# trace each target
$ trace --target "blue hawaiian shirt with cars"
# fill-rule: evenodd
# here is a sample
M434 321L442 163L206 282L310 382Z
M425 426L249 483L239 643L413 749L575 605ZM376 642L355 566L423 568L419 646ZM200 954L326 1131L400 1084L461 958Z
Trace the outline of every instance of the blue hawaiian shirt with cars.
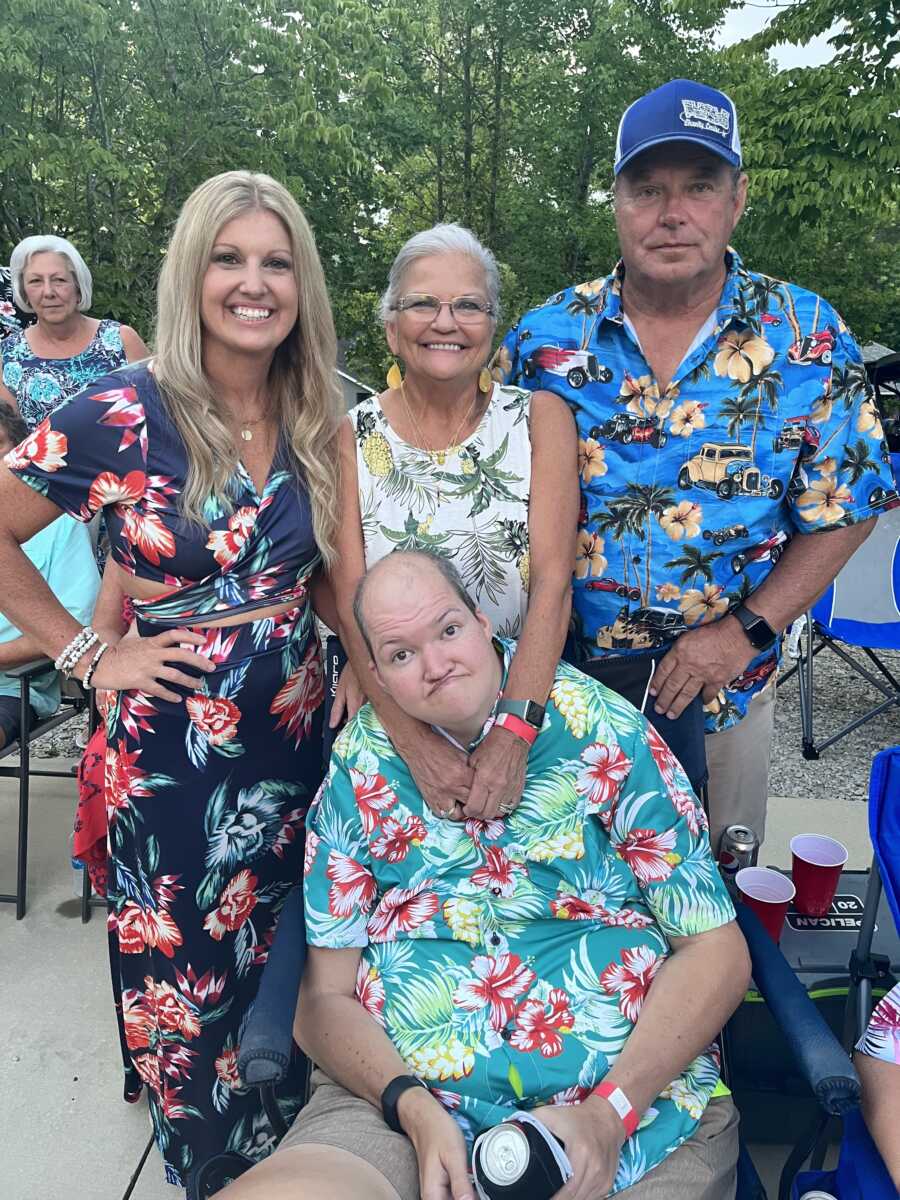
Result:
M621 307L622 263L611 275L561 291L530 312L506 335L493 364L503 381L558 393L573 409L578 429L582 497L574 587L574 621L579 653L584 658L657 652L689 628L719 619L750 596L776 564L792 535L826 531L870 518L897 500L887 445L857 344L834 308L811 291L746 270L735 250L728 248L726 285L706 335L691 348L662 395ZM734 726L777 668L777 649L764 652L707 707L707 733Z

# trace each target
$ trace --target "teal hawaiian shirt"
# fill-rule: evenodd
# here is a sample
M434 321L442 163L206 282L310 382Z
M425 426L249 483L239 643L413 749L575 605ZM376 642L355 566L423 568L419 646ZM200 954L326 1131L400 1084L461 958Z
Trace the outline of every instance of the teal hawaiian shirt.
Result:
M517 1108L580 1102L609 1072L638 1018L645 995L670 950L669 938L698 935L731 922L735 914L710 853L705 818L676 759L652 727L627 701L565 664L559 665L543 729L529 754L523 800L507 820L452 822L434 818L371 707L364 706L335 742L329 773L309 813L304 887L307 937L311 946L362 949L356 997L384 1029L406 1062L459 1122L467 1142ZM698 1057L662 1092L622 1150L614 1191L631 1186L692 1134L719 1079L719 1062L713 1048ZM516 643L497 640L506 669Z
M745 270L737 253L728 249L726 281L718 308L662 394L621 306L622 263L610 276L564 290L530 312L507 335L496 357L503 380L559 393L573 409L578 427L582 505L574 586L575 629L580 657L646 653L665 646L686 629L718 619L747 598L762 583L795 533L818 533L876 516L894 492L888 450L857 345L838 314L824 299L804 289ZM707 732L735 725L777 667L775 651L763 653L707 709Z

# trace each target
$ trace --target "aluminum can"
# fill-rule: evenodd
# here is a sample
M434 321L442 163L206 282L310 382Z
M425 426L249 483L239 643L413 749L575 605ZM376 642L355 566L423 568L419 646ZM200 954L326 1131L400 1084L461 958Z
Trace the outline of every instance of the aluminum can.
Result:
M564 1185L565 1179L547 1139L554 1137L548 1130L531 1123L507 1121L488 1130L476 1140L473 1155L473 1171L479 1195L486 1200L550 1200Z
M800 1200L838 1200L832 1193L817 1189L812 1191L805 1192L800 1198Z
M733 895L737 893L735 878L738 871L743 868L756 865L759 851L759 839L753 830L743 825L733 824L726 828L721 837L718 854L718 866L727 888Z

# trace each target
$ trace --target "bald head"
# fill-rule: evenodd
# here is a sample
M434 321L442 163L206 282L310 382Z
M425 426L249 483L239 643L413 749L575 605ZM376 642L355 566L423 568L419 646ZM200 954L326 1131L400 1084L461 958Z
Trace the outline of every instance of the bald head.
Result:
M471 614L476 614L476 605L469 595L456 569L448 559L425 550L397 550L381 559L369 569L357 585L353 605L354 616L371 657L375 658L366 618L367 598L371 590L381 578L383 585L378 591L378 601L383 602L382 592L390 593L395 589L419 589L427 582L430 572L433 580L435 576L442 580L456 597Z

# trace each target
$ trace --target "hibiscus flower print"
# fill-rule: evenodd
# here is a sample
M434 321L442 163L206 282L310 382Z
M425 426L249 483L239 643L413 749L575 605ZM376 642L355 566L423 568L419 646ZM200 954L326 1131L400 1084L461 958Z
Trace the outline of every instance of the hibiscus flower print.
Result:
M198 693L184 701L189 719L213 746L220 746L231 741L236 737L238 724L241 718L241 711L235 703L227 698L204 695Z
M866 1054L900 1066L900 983L880 1000L873 1013L866 1031L857 1048Z
M540 1051L542 1057L548 1058L561 1054L563 1047L562 1035L570 1033L574 1025L574 1018L570 1008L570 1001L566 992L558 988L551 988L547 1003L534 999L527 999L520 1004L515 1015L515 1029L510 1038L510 1043L514 1048L526 1052Z
M536 979L535 972L523 963L519 956L507 953L496 957L480 955L472 959L470 966L472 977L463 982L454 993L454 1003L467 1011L476 1011L489 1006L489 1019L491 1028L498 1032L504 1028L513 1016L518 998L528 991Z
M359 912L367 913L371 908L376 894L376 883L371 873L352 857L332 849L329 853L326 874L331 883L329 891L329 911L333 916L342 917L354 916Z
M594 812L611 801L617 794L630 769L632 764L617 744L611 745L600 742L594 742L583 750L580 757L583 765L578 772L575 783L576 792L586 797L589 811Z
M775 351L769 343L749 330L729 330L719 341L714 366L717 375L726 377L743 384L760 375L774 361Z
M229 568L238 560L253 529L258 515L257 510L250 505L240 508L229 517L227 530L211 530L205 547L213 552L213 557L222 568Z
M705 416L703 411L706 406L704 402L692 401L687 401L678 405L672 410L669 427L670 432L676 436L689 437L692 433L705 427Z
M677 541L696 537L700 532L702 517L702 510L700 505L684 499L676 505L666 507L658 517L659 524L670 539Z
M121 477L111 471L103 472L94 479L89 492L88 506L95 513L107 505L128 505L135 504L143 497L146 483L146 476L143 471L134 470Z
M403 823L391 816L386 817L382 823L379 835L370 845L372 856L393 863L404 861L411 846L420 846L426 840L426 827L419 816L411 815Z
M474 885L490 889L494 894L508 897L514 895L516 884L515 873L524 873L525 869L521 863L511 861L503 849L492 845L485 850L485 862L469 876Z
M175 541L173 535L156 512L149 511L142 513L132 504L118 504L115 511L123 521L123 537L149 562L156 566L160 565L161 559L175 557Z
M681 597L681 592L679 587L669 582L657 585L656 594L657 599L663 602L668 602L674 600L679 600Z
M349 772L357 805L365 834L370 835L382 819L382 815L397 802L397 795L391 788L383 775L376 773L367 774L351 766Z
M838 483L834 475L824 475L816 480L798 497L797 504L801 518L807 522L821 521L830 525L840 520L845 514L847 506L853 504L853 495L845 485Z
M385 992L383 980L379 971L374 967L361 960L358 967L355 993L357 999L369 1015L373 1017L380 1025L384 1026L384 1016Z
M476 846L480 848L483 842L495 840L505 832L505 823L498 819L486 820L475 818L471 818L465 821L464 827L465 833L469 836Z
M578 579L602 575L608 565L608 561L604 553L605 545L604 538L581 528L578 533L576 549L575 574Z
M249 917L258 902L254 889L258 881L248 868L244 868L233 877L224 888L219 898L218 906L205 917L203 927L215 941L221 941L227 932L236 932Z
M578 450L578 467L583 483L588 484L592 478L605 476L608 469L605 459L605 448L594 439L590 437L586 439L579 439Z
M673 867L681 858L673 851L676 843L676 831L671 829L660 832L650 829L634 829L629 831L624 840L618 842L613 838L617 854L623 859L642 886L665 881L671 875Z
M607 927L636 928L647 928L653 924L653 919L628 908L612 911L601 902L602 898L595 901L571 894L561 893L550 903L551 910L557 919L577 920L595 920Z
M7 466L13 469L23 469L31 465L39 470L49 473L55 472L67 465L68 440L65 434L50 428L49 419L45 419L27 438L5 456L4 461Z
M723 594L724 590L723 585L706 583L701 590L694 588L687 589L678 604L687 624L703 624L716 620L728 610L728 600Z
M624 1017L633 1023L637 1021L647 990L664 960L647 945L633 949L625 948L620 955L620 962L610 964L600 975L599 982L608 995L616 997L619 1009Z
M875 441L881 441L884 435L879 412L873 399L867 398L860 406L856 423L857 432L865 433Z
M426 923L439 908L439 899L436 892L413 888L392 888L383 897L368 923L367 929L370 939L374 942L394 941L401 932L407 933Z
M165 981L155 982L148 976L146 980L148 998L152 995L152 1005L156 1013L160 1029L169 1033L175 1033L188 1040L198 1037L201 1031L201 1024L194 1006L180 995L178 991Z

